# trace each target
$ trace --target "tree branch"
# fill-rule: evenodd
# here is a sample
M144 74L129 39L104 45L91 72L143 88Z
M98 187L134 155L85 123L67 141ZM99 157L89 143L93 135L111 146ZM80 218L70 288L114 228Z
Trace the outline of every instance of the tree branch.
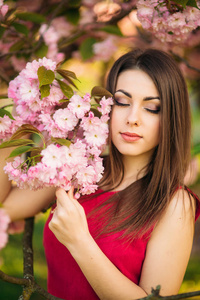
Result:
M15 284L20 285L28 286L30 282L28 279L24 278L16 278L12 276L10 276L6 274L2 271L0 269L0 279L7 282Z
M184 58L180 56L172 51L169 52L174 56L175 60L176 58L179 62L183 62L188 68L197 72L200 73L200 69L190 65L188 61Z
M141 298L137 300L178 300L185 299L198 296L200 295L200 291L191 292L187 293L185 293L169 296L163 296L159 295L161 286L157 286L156 289L152 289L152 294L147 296L148 297Z

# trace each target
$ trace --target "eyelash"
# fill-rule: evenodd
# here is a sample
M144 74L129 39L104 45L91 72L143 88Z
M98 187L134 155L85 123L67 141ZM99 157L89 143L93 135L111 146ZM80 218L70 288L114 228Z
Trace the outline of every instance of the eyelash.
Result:
M114 99L116 104L116 105L121 106L129 106L131 104L126 104L118 102L116 99Z
M155 110L148 109L146 108L147 111L153 114L158 114L160 112L160 108L158 108Z
M153 114L158 114L160 111L160 107L155 110L153 110L146 108L145 109L145 110ZM114 101L115 99L115 104L118 106L122 106L126 107L130 105L131 104L126 104L118 102L115 98Z

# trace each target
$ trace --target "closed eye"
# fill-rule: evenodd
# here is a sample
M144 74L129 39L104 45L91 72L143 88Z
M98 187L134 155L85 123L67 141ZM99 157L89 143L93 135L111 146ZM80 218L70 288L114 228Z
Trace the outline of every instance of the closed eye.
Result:
M130 106L130 104L128 103L120 102L119 99L114 98L115 104L118 106ZM121 99L121 101L122 101L122 100Z
M158 107L155 109L145 108L145 110L153 114L158 114L160 111L160 107Z

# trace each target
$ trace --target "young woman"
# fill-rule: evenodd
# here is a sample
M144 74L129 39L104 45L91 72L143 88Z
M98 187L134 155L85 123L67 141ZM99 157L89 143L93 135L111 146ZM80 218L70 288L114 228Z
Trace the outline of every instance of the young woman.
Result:
M113 94L115 103L111 111L109 146L109 155L105 159L105 172L98 189L94 194L82 197L78 202L73 196L73 187L67 194L62 188L56 191L57 202L54 206L44 229L44 244L48 267L48 291L59 298L74 300L113 299L117 300L136 299L147 296L156 285L161 285L161 295L170 295L178 293L191 252L194 232L194 223L200 213L200 205L198 199L184 184L184 177L190 158L190 110L187 89L183 76L172 58L165 53L154 49L134 50L124 55L115 62L109 74L107 88ZM54 188L35 192L11 189L3 173L1 183L6 188L2 200L5 208L13 220L31 216L39 211L53 199Z

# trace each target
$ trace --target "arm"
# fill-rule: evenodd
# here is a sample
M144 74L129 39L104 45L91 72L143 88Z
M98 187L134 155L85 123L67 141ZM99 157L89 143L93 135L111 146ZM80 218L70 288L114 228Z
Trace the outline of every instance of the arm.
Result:
M5 159L9 156L9 155L12 150L10 148L9 150L5 148L6 149L0 149L0 180L1 188L0 199L0 203L2 203L5 199L6 197L9 193L11 189L11 181L8 180L8 177L3 170L4 165L5 167L6 161Z
M83 208L73 197L73 193L72 189L67 195L61 188L56 193L58 201L57 208L54 213L52 220L49 224L50 229L52 230L60 242L66 246L78 264L88 281L99 297L101 299L117 299L115 300L135 299L144 297L151 293L151 287L155 288L159 284L162 286L161 291L161 295L169 295L178 292L180 285L182 281L189 258L192 244L194 227L194 219L193 212L190 205L188 195L184 191L185 203L184 205L182 192L176 193L165 213L156 227L149 242L140 282L138 286L125 277L109 260L103 253L89 233Z
M1 191L0 198L0 202L2 202L4 208L10 217L12 221L22 219L33 216L38 213L55 199L55 189L54 187L42 189L37 191L27 190L18 189L17 187L12 187L11 183L8 179L7 175L4 173L3 168L6 162L5 160L9 155L9 153L13 150L9 149L0 149L1 160L0 161L0 187Z
M151 285L154 289L158 284L161 285L161 295L168 295L177 294L179 290L187 267L192 247L194 232L195 206L195 202L193 198L190 200L187 192L183 190L178 190L173 198L164 214L154 230L147 247L147 255L144 263L140 282L140 286L145 290L149 292L149 282L148 278L151 278Z

